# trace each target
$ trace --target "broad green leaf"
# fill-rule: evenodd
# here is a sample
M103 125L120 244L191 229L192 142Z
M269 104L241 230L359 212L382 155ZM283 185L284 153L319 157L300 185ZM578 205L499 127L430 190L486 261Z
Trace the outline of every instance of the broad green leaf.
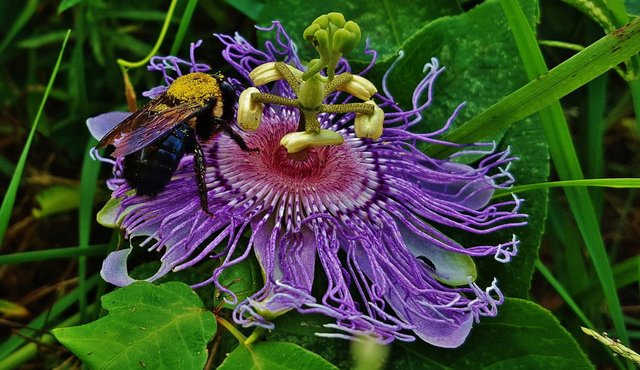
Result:
M80 194L78 186L55 185L44 189L37 194L35 198L37 205L32 211L34 217L41 218L54 214L61 213L78 208L80 201Z
M455 142L473 142L481 139L491 132L498 132L522 119L531 115L556 102L561 98L592 80L640 51L640 19L635 19L630 23L605 36L569 59L542 75L533 80L474 117L462 126L445 135L445 139ZM429 150L430 155L443 156L451 149L434 147Z
M516 235L520 243L518 247L518 253L509 263L503 264L489 258L476 259L479 271L478 275L484 279L484 285L488 284L490 279L494 277L498 278L498 285L505 295L513 297L527 298L529 293L534 264L538 256L538 251L547 215L548 189L543 189L519 194L518 197L524 200L519 211L528 215L526 226L508 229L493 235L491 239L494 243L503 243L509 240L512 234ZM547 180L549 173L549 152L539 117L532 117L510 128L503 137L501 145L502 149L510 147L512 154L520 159L514 162L509 170L516 180L516 184L522 185L532 183L541 183ZM507 200L504 198L494 200L498 202Z
M55 329L53 333L58 340L75 354L85 363L95 369L202 369L207 359L206 345L216 331L216 322L213 314L206 310L199 298L187 285L176 282L170 282L158 286L144 282L139 282L104 295L101 300L103 308L109 312L107 316L88 324L75 327Z
M415 86L423 76L422 67L435 56L446 69L435 84L432 106L427 109L418 130L431 131L439 128L444 124L458 104L466 100L466 104L456 120L459 124L474 117L488 107L526 83L527 78L505 16L497 1L489 1L462 15L441 18L432 22L419 31L403 45L405 56L398 62L389 76L388 85L395 99L407 110L410 106L413 89L405 86ZM487 285L493 277L498 277L500 287L507 295L525 298L528 292L546 215L547 191L521 195L526 199L520 211L529 214L527 226L508 230L492 235L488 243L496 244L510 241L513 233L520 239L519 253L510 264L501 264L489 258L475 260L478 265L480 284ZM476 139L482 141L498 141L505 135L501 142L502 150L509 146L514 156L520 158L511 168L518 184L545 182L549 172L548 153L543 132L538 118L530 118L507 130L495 131L490 135ZM530 23L535 24L538 18L537 2L533 0L522 0L521 4ZM465 245L475 245L479 242L475 235L460 235L450 231L449 235ZM375 66L373 73L378 79L389 68L392 59ZM433 149L422 144L422 149Z
M440 18L428 24L417 32L402 45L404 56L395 66L388 79L389 90L397 102L405 109L411 108L411 100L414 86L424 77L423 66L433 58L437 58L440 65L447 69L435 82L433 103L426 111L425 118L419 126L419 131L431 131L441 128L459 103L467 102L454 123L454 127L468 120L527 82L524 70L519 62L519 55L505 17L497 1L488 1L466 13L456 16ZM535 24L539 16L536 0L524 0L520 2L531 24ZM382 75L397 58L393 57L376 65L372 73L379 88ZM505 129L500 132L495 132L478 139L487 141L498 140Z
M434 0L417 4L409 0L402 0L393 2L379 1L362 2L334 0L319 2L309 2L302 8L297 0L278 0L267 3L258 18L258 23L264 26L270 25L273 20L281 21L289 35L293 38L305 60L317 58L316 52L307 41L302 40L302 33L311 22L319 16L331 12L342 12L346 19L356 21L361 28L363 37L358 46L348 57L367 61L371 58L362 54L365 46L365 39L370 38L370 46L378 52L378 57L384 59L394 55L406 39L412 35L423 26L433 20L443 16L459 14L461 10L455 2L450 0ZM290 9L297 9L293 13Z
M226 269L219 277L220 284L235 294L239 303L260 289L264 284L262 271L254 255L241 262ZM210 278L213 271L218 267L220 261L208 261L193 267L170 273L159 279L155 283L161 283L171 281L178 281L191 285L199 283ZM233 309L233 306L223 301L224 297L230 300L228 293L220 294L213 284L208 284L195 290L209 308L221 306L228 309ZM157 272L161 265L159 260L139 265L132 269L130 274L133 278L141 280L148 278ZM132 254L147 254L148 252L134 243Z
M624 1L628 14L634 16L638 16L640 13L640 1L636 0L626 0Z
M340 369L352 369L354 364L350 351L350 346L342 340L337 340L333 338L327 338L316 336L315 333L323 333L329 330L323 326L334 322L332 319L326 316L318 314L301 314L295 311L291 311L273 320L276 330L268 332L268 340L282 342L295 343L314 353L318 354L328 361L336 366Z
M254 258L248 258L243 261L224 270L219 279L220 284L224 286L235 294L238 302L242 301L256 292L264 285L262 271L256 259ZM224 298L230 299L229 294L225 294L221 297L216 297L216 301L220 301ZM230 308L234 307L225 302L223 307Z
M227 3L235 8L254 21L258 20L258 18L265 4L264 2L257 0L226 0L226 4Z
M218 369L223 370L297 370L311 369L315 370L330 369L338 369L318 355L292 343L274 342L266 342L256 343L249 346L240 345L232 352L228 356Z
M472 331L466 342L459 349L443 350L417 342L395 346L392 352L392 360L388 368L415 370L422 369L445 369L468 370L489 369L493 370L504 369L552 369L557 370L594 369L575 341L550 312L534 303L519 299L507 299L496 318L485 318Z
M606 33L613 31L616 27L616 20L613 13L607 5L607 0L562 0L566 3L576 8L596 22L604 29Z

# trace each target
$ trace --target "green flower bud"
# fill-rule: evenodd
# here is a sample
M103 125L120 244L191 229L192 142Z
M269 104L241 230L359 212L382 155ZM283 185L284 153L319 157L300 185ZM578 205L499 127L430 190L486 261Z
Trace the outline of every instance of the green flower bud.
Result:
M361 34L359 26L353 21L348 21L343 28L336 30L333 36L333 49L343 54L346 54L353 50L360 40Z
M303 37L312 43L320 55L320 61L313 64L303 75L302 79L305 80L318 73L326 66L328 79L332 80L335 74L335 68L342 54L350 52L357 44L361 37L360 27L353 21L347 22L342 14L337 12L332 12L316 18L311 25L307 27L303 33Z

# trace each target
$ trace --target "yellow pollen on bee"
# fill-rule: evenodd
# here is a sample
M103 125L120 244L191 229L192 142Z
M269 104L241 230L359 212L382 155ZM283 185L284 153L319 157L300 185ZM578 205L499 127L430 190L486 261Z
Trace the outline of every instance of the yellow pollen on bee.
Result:
M150 110L154 112L162 112L170 108L171 107L166 104L158 104L154 106L150 109Z
M167 95L181 102L203 106L213 98L221 97L221 91L216 79L210 75L200 72L196 72L181 76L175 79L167 91Z

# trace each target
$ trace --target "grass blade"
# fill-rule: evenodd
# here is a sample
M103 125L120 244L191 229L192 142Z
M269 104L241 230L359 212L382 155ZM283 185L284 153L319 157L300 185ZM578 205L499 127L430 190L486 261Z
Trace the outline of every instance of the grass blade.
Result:
M175 37L171 48L170 55L177 55L180 48L183 42L186 32L189 27L193 13L197 4L197 0L189 0L183 13L178 30Z
M36 131L37 126L43 111L50 92L52 88L60 66L65 48L72 30L68 30L64 40L55 65L46 88L38 111L33 123L28 137L7 190L0 207L0 247L1 247L12 212L16 197L17 192L19 187L27 156Z
M565 192L577 224L593 262L596 272L604 293L616 334L624 344L630 344L613 276L595 212L589 194L585 188L565 188ZM584 178L582 173L563 112L559 102L550 102L550 107L542 110L540 114L549 146L550 154L559 176L563 180ZM500 0L512 29L522 58L525 62L525 69L531 79L546 72L546 65L531 29L516 0ZM554 95L553 90L560 90L561 86L552 87L547 94ZM618 34L625 29L619 29L612 34ZM640 22L635 22L635 27L639 26ZM594 67L589 69L598 69Z
M520 185L507 189L497 189L493 197L495 198L521 192L548 188L565 187L594 187L617 188L640 188L640 178L600 178L598 179L588 179L568 180Z
M104 256L114 248L109 244L101 244L97 245L90 245L89 248L79 247L58 248L34 251L0 255L0 265L6 265L48 260L52 259L71 258L82 256Z
M511 94L443 137L444 140L460 143L471 143L476 142L503 130L512 124L529 116L557 101L564 96L582 86L640 51L640 17L635 19L630 23L605 36L569 59L546 73L539 73L537 78ZM444 157L457 149L442 146L432 146L426 151L430 156Z

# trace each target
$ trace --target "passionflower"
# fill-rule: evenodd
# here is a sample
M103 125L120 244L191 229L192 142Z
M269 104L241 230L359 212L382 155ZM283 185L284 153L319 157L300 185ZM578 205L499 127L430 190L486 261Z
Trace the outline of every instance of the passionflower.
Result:
M334 319L319 336L353 338L363 335L372 336L382 343L419 339L439 347L457 347L465 340L472 326L482 316L495 316L503 298L496 281L484 289L475 284L476 270L472 257L488 256L507 263L517 252L518 241L515 236L499 245L461 245L438 228L473 234L486 234L524 224L526 216L518 212L522 201L515 197L504 202L490 202L495 189L510 187L514 180L507 169L514 159L508 151L496 151L494 144L475 144L473 152L484 156L473 166L455 160L472 150L461 146L458 152L445 159L430 158L415 147L418 141L435 145L457 145L437 139L449 127L464 104L454 108L450 118L437 132L417 133L411 132L431 103L434 83L444 70L434 58L425 65L425 78L416 82L411 107L404 109L394 103L385 74L382 91L372 97L384 111L384 129L379 139L357 138L354 127L355 113L343 115L325 113L318 115L322 129L331 130L345 138L342 145L313 147L291 155L281 144L281 139L298 128L299 112L294 108L266 104L260 113L261 121L249 120L252 131L239 133L255 152L244 152L228 137L220 134L202 147L206 156L208 201L214 217L209 217L201 208L191 156L184 157L167 188L155 197L138 197L121 177L121 158L113 162L115 177L108 183L113 191L112 199L98 216L102 223L121 227L129 237L145 236L147 249L160 254L161 268L146 280L153 281L173 271L184 270L212 257L222 259L209 278L193 288L211 284L235 297L218 279L224 270L254 254L264 271L264 287L248 298L236 303L233 315L236 324L273 328L271 319L293 308L302 313L319 313ZM267 41L263 52L238 35L215 35L224 45L223 58L243 77L231 83L250 85L249 72L269 62L284 61L299 70L304 70L291 39L277 21L271 27L259 30L275 33L275 42ZM173 77L188 72L210 69L196 62L192 52L190 62L173 57L154 57L150 69L162 72L167 84L152 89L145 95L152 97L166 90ZM121 287L136 281L129 276L126 264L130 248L113 252L103 261L102 278ZM87 120L90 129L98 136L123 119L123 114L111 113ZM280 80L273 85L255 87L260 91L292 98L291 88ZM335 92L328 97L326 104L341 104L352 98L344 92ZM346 59L340 59L335 72L352 72ZM320 274L327 286L311 288ZM366 52L375 64L375 52L367 46ZM374 131L364 120L358 129ZM241 241L242 235L249 235L248 242Z

